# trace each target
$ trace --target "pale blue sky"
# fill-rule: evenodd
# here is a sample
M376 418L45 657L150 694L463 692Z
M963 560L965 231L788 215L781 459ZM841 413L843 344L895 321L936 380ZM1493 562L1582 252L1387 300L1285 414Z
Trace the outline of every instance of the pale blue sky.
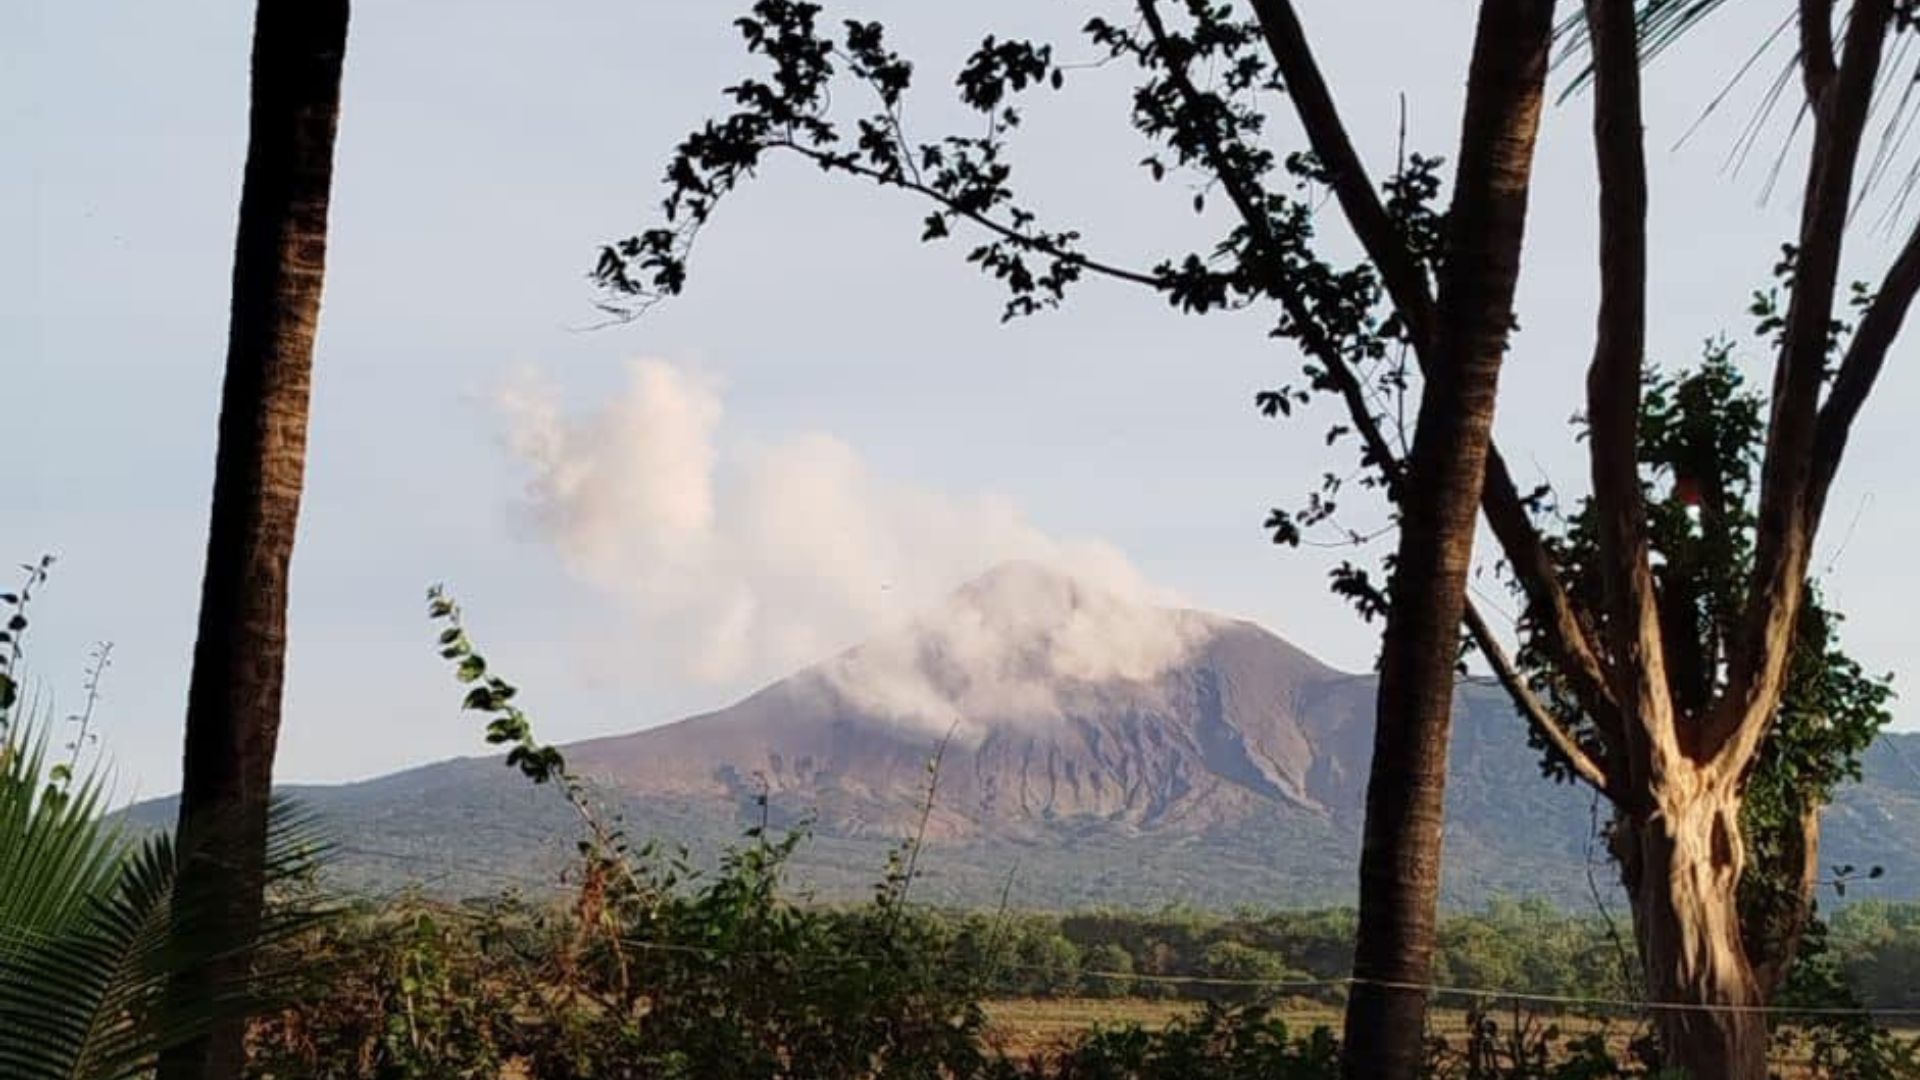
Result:
M704 683L643 663L620 604L571 574L518 505L527 474L507 448L493 397L515 369L536 368L576 410L620 394L631 358L663 358L719 386L721 457L828 431L886 481L956 498L1000 495L1047 536L1116 545L1151 579L1201 606L1253 617L1336 664L1366 666L1376 638L1323 588L1339 552L1274 550L1258 528L1264 511L1350 459L1320 445L1321 424L1265 422L1250 408L1253 391L1293 377L1297 359L1266 341L1261 320L1183 318L1122 285L1087 284L1065 312L1002 327L995 289L962 266L955 247L920 247L915 204L779 166L730 204L703 239L691 292L633 326L592 332L586 269L596 245L650 219L660 167L678 135L721 105L717 90L747 69L722 2L359 0L349 49L306 503L294 572L292 655L280 776L342 780L482 748L431 648L420 593L436 579L454 583L494 661L519 679L552 739L631 729L724 703L758 675ZM0 343L12 494L0 523L0 556L15 562L49 549L63 559L34 614L33 666L64 704L76 700L87 643L117 643L101 716L126 787L146 796L174 789L224 340L231 232L244 144L248 1L21 0L0 10L0 137L11 149L0 190ZM1668 150L1768 22L1728 20L1655 72L1649 110L1655 175L1655 352L1690 360L1705 335L1734 330L1795 217L1789 199L1758 205L1759 179L1720 168L1744 112L1711 123L1687 146ZM1501 401L1500 437L1516 467L1578 490L1584 475L1568 430L1592 334L1593 231L1587 117L1578 102L1548 115L1521 299L1522 326ZM1905 422L1920 412L1920 379L1908 334L1862 421L1820 547L1831 599L1850 616L1846 641L1870 667L1913 674L1916 525ZM1111 67L1038 104L1017 153L1035 203L1116 257L1140 261L1207 241L1180 191L1153 187L1131 166L1145 151L1124 122L1129 73ZM1376 167L1391 160L1399 92L1407 93L1415 147L1450 151L1472 4L1307 1L1301 6L1353 128ZM922 66L921 117L938 125L957 58L987 30L1066 37L1101 4L1031 0L932 5L873 0L830 10L885 19ZM1856 276L1878 274L1891 242L1863 229L1850 252Z

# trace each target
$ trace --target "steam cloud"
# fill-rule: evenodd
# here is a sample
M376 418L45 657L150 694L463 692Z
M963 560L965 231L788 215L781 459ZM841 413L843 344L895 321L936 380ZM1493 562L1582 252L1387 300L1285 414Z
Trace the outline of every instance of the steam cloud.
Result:
M682 676L719 684L779 675L871 637L876 640L825 665L824 673L848 698L882 715L942 728L957 717L1021 719L1058 713L1061 686L1117 679L1149 680L1184 658L1200 634L1196 620L1159 608L1166 600L1112 546L1095 541L1060 542L1036 529L1004 498L942 494L875 476L847 444L829 434L808 434L762 448L722 454L715 444L723 410L716 386L663 361L633 362L623 394L596 411L568 416L550 386L526 376L498 395L513 452L531 469L524 509L573 575L621 599L637 630L636 647ZM988 566L1015 563L981 578Z

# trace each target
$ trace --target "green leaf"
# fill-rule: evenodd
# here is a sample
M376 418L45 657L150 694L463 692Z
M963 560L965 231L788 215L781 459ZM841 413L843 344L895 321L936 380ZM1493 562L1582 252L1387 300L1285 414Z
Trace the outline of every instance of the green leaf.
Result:
M479 679L485 674L486 666L483 657L477 653L469 653L462 659L457 671L457 677L461 682L470 683Z
M97 768L48 763L45 723L35 731L16 731L0 745L0 918L0 1011L0 1073L10 1077L132 1077L149 1075L154 1055L228 1018L239 1019L269 1004L272 976L225 975L205 992L186 996L168 992L176 977L236 948L260 949L313 922L314 915L287 910L269 915L243 944L208 929L207 899L176 892L177 871L186 857L166 834L143 837L106 815L104 783ZM265 859L268 886L283 884L311 871L310 830L278 804L270 809Z

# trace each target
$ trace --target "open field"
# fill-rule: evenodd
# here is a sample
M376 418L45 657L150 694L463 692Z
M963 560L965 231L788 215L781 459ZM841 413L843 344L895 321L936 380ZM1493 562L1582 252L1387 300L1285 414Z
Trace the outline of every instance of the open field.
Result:
M1059 1049L1090 1029L1137 1024L1152 1030L1200 1012L1205 1006L1201 1002L1141 999L1023 998L987 1001L988 1040L1012 1056L1028 1056ZM1583 1016L1516 1013L1510 1007L1488 1013L1504 1037L1518 1023L1557 1028L1556 1045L1592 1031L1604 1030L1616 1053L1623 1052L1629 1041L1641 1032L1631 1020L1617 1019L1610 1022ZM1342 1014L1336 1005L1295 997L1280 1003L1276 1011L1292 1030L1302 1035L1322 1025L1338 1032ZM1463 1044L1469 1029L1469 1013L1463 1008L1435 1008L1430 1014L1430 1030L1455 1046ZM1804 1057L1780 1062L1782 1078L1811 1078L1817 1075ZM1904 1037L1920 1042L1920 1025L1904 1025L1895 1029Z
M1013 1055L1046 1051L1069 1042L1077 1035L1094 1028L1137 1024L1152 1029L1195 1014L1206 1007L1202 1002L1140 999L1027 998L994 1000L986 1003L990 1038ZM1338 1031L1343 1017L1338 1006L1302 998L1292 998L1280 1003L1275 1012L1293 1031L1304 1034L1322 1026ZM1468 1014L1464 1009L1442 1007L1431 1012L1430 1023L1435 1033L1455 1043L1463 1039L1468 1031ZM1576 1016L1533 1017L1541 1023L1556 1025L1569 1036L1605 1027L1621 1033L1623 1045L1632 1025L1618 1020L1609 1025L1600 1021ZM1510 1012L1494 1017L1505 1028L1512 1019Z

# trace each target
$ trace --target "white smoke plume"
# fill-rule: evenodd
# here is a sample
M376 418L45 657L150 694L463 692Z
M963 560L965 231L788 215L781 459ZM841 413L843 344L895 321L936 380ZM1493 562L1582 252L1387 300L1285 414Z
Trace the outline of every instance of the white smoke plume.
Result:
M1171 598L1151 587L1116 549L1099 541L1056 541L1028 523L1010 502L988 495L957 497L877 477L849 445L828 434L808 434L762 448L725 453L716 445L723 405L715 385L663 361L631 363L625 392L595 411L569 416L550 387L528 376L499 394L511 448L530 470L524 509L573 575L620 598L638 630L633 647L682 676L719 684L774 677L873 637L873 644L828 663L826 673L850 699L883 715L940 727L959 715L1017 720L1057 712L1060 685L1114 679L1149 680L1184 658L1199 634L1195 622L1161 610ZM980 578L984 570L1011 561L1020 564Z

